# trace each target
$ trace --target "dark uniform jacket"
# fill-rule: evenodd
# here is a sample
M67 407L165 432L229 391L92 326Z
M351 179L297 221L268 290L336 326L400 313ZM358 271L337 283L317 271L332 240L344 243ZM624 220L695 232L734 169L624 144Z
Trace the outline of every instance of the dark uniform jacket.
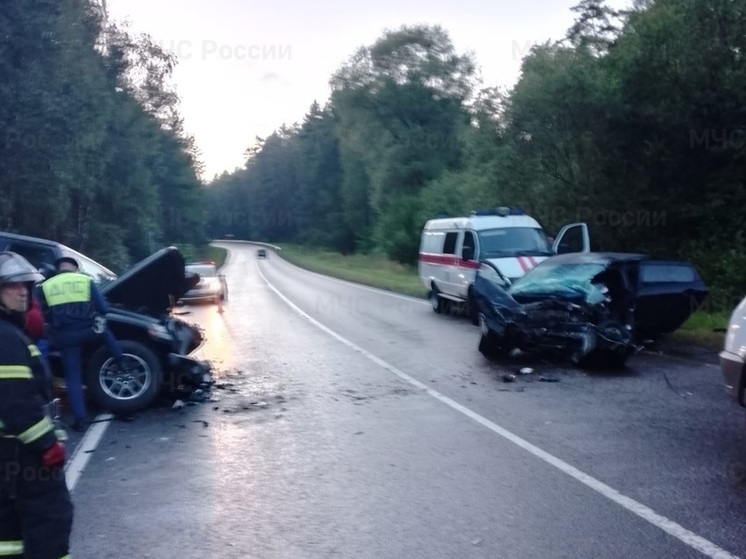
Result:
M91 278L84 274L77 272L63 271L43 282L37 290L37 294L44 316L52 331L81 332L90 330L93 326L96 315L105 315L108 310L108 305Z
M58 440L52 420L47 414L45 407L52 399L52 388L47 371L38 349L23 332L23 320L0 309L0 463L7 467L7 461L26 455L38 456L39 462L43 452Z

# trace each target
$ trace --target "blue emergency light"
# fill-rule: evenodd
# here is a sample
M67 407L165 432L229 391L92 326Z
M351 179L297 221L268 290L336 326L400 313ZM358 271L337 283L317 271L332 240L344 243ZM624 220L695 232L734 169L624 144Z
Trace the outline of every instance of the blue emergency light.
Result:
M524 211L520 208L498 207L500 208L493 209L475 210L471 212L471 216L501 216L503 217L511 215L515 216L522 215L526 215Z

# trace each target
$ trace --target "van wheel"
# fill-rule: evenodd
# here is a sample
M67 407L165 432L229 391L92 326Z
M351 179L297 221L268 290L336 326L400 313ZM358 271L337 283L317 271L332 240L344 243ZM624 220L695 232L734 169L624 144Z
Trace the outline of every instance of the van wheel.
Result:
M443 313L445 309L445 303L442 297L440 297L439 293L436 287L434 285L430 293L429 298L434 311L439 314Z
M473 325L479 325L480 323L478 306L474 296L472 288L470 286L468 293L466 307L467 311L467 315Z

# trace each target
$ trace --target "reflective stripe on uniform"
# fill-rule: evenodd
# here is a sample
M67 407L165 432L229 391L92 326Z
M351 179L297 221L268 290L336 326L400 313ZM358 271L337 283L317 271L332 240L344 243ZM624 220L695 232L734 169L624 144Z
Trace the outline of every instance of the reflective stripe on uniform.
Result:
M44 417L43 419L16 437L25 444L31 443L37 440L49 432L54 431L54 425L48 417Z
M37 357L41 356L41 353L37 346L33 344L32 344L28 346L29 351L32 357Z
M23 554L23 542L15 540L0 540L0 557L6 557L15 555L19 555L19 556Z
M4 365L0 367L0 380L30 380L33 378L32 373L30 368L26 366L14 365Z
M91 279L87 275L76 273L64 273L47 280L42 285L42 289L46 302L49 307L72 303L83 303L91 301Z

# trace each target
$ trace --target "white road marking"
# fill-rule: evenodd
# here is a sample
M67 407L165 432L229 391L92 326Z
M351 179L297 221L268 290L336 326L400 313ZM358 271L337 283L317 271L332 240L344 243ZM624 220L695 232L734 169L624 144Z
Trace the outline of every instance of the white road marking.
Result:
M113 416L110 414L102 414L96 417L95 422L91 425L82 438L65 469L66 479L68 490L72 492L77 484L94 451L96 450L101 439L106 431Z
M713 559L740 559L734 555L646 506L622 494L618 491L536 446L444 395L436 391L332 330L310 316L293 303L268 281L257 264L259 273L267 284L285 303L301 316L326 333L416 387L421 389L431 396L463 414L566 474L684 543L690 547Z

